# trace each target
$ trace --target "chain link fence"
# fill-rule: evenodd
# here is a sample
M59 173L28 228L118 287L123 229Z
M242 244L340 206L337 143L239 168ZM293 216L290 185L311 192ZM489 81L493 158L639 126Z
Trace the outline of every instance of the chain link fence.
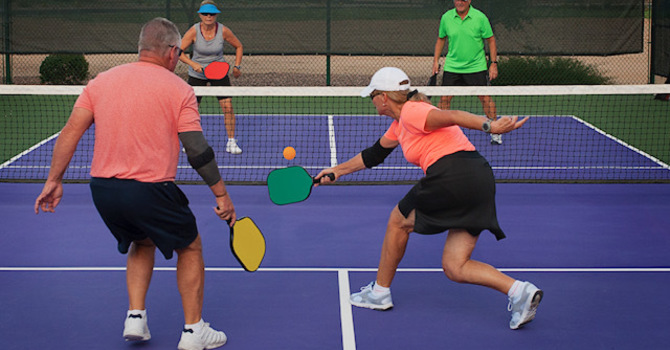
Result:
M422 85L429 76L440 17L453 6L453 0L320 0L248 1L218 3L221 10L218 20L232 30L244 45L243 73L232 85L249 86L358 86L367 84L370 76L380 67L392 65L404 69L416 85ZM650 0L587 0L577 2L566 0L473 0L471 5L487 14L493 26L500 56L556 56L573 58L591 66L615 84L643 84L660 79L651 69L651 52L654 45L651 34ZM48 54L61 53L84 54L89 64L89 78L116 65L135 61L137 57L137 39L142 24L154 17L165 17L175 22L183 33L198 20L196 12L201 1L187 0L102 0L94 1L72 0L2 0L0 65L3 84L40 84L39 67ZM176 73L186 79L186 65L179 63ZM227 61L233 61L233 47L226 47Z

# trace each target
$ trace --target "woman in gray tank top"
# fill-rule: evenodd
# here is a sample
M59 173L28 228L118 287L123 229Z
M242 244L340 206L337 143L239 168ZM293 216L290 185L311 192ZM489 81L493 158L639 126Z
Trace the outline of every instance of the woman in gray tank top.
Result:
M204 68L209 64L216 61L225 62L223 54L224 45L225 41L236 49L235 60L232 71L233 76L238 79L241 74L241 62L243 54L243 45L229 28L217 22L217 16L220 12L214 2L210 0L206 0L201 3L199 11L200 22L191 27L184 35L182 39L181 47L184 51L193 44L193 54L190 59L185 53L180 56L180 60L188 65L188 83L193 86L231 86L229 75L220 80L208 80L204 74ZM226 145L226 152L233 154L241 154L243 150L239 147L235 134L236 119L233 108L231 96L216 96L224 114L224 121L228 137L228 141ZM199 104L202 97L198 97Z

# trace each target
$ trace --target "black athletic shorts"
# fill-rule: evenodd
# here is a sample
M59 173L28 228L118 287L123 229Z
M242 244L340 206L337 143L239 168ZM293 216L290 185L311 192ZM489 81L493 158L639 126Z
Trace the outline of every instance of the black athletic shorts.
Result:
M217 80L205 80L196 78L189 76L187 81L189 85L194 86L208 86L208 82L210 86L232 86L229 75L226 75L223 79ZM219 100L231 98L230 96L217 96L218 101ZM199 105L201 101L202 96L197 96L197 101Z
M444 71L442 79L442 86L489 86L490 82L487 70L479 72L473 73L455 73Z
M91 191L94 203L103 220L118 242L119 253L126 254L132 242L150 238L167 259L172 259L174 249L186 248L199 236L195 218L188 206L188 200L184 194L174 182L147 183L130 180L111 178L92 178L90 184Z
M425 176L414 186L410 190L398 204L399 209L404 216L408 217L412 210L416 210L414 231L423 234L437 234L453 228L467 230L471 235L476 236L480 234L482 230L488 230L493 233L498 240L505 238L497 219L495 201L495 183L492 170L487 160L476 151L461 151L441 158L428 168Z

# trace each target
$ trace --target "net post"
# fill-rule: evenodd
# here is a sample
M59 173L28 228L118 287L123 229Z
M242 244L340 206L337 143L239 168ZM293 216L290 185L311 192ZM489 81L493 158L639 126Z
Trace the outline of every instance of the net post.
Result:
M10 13L11 5L11 0L4 1L3 16L4 34L5 40L4 44L5 58L5 84L12 84L11 65L11 56L10 52L11 46L11 41L10 32L11 26L10 21L11 17Z
M331 0L327 0L326 19L326 86L331 86Z

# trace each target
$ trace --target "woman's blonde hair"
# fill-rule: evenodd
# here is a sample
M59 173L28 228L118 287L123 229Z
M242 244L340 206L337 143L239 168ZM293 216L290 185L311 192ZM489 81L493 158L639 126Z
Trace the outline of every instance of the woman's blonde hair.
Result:
M212 0L205 0L201 2L200 6L202 6L208 4L216 6L216 3Z

